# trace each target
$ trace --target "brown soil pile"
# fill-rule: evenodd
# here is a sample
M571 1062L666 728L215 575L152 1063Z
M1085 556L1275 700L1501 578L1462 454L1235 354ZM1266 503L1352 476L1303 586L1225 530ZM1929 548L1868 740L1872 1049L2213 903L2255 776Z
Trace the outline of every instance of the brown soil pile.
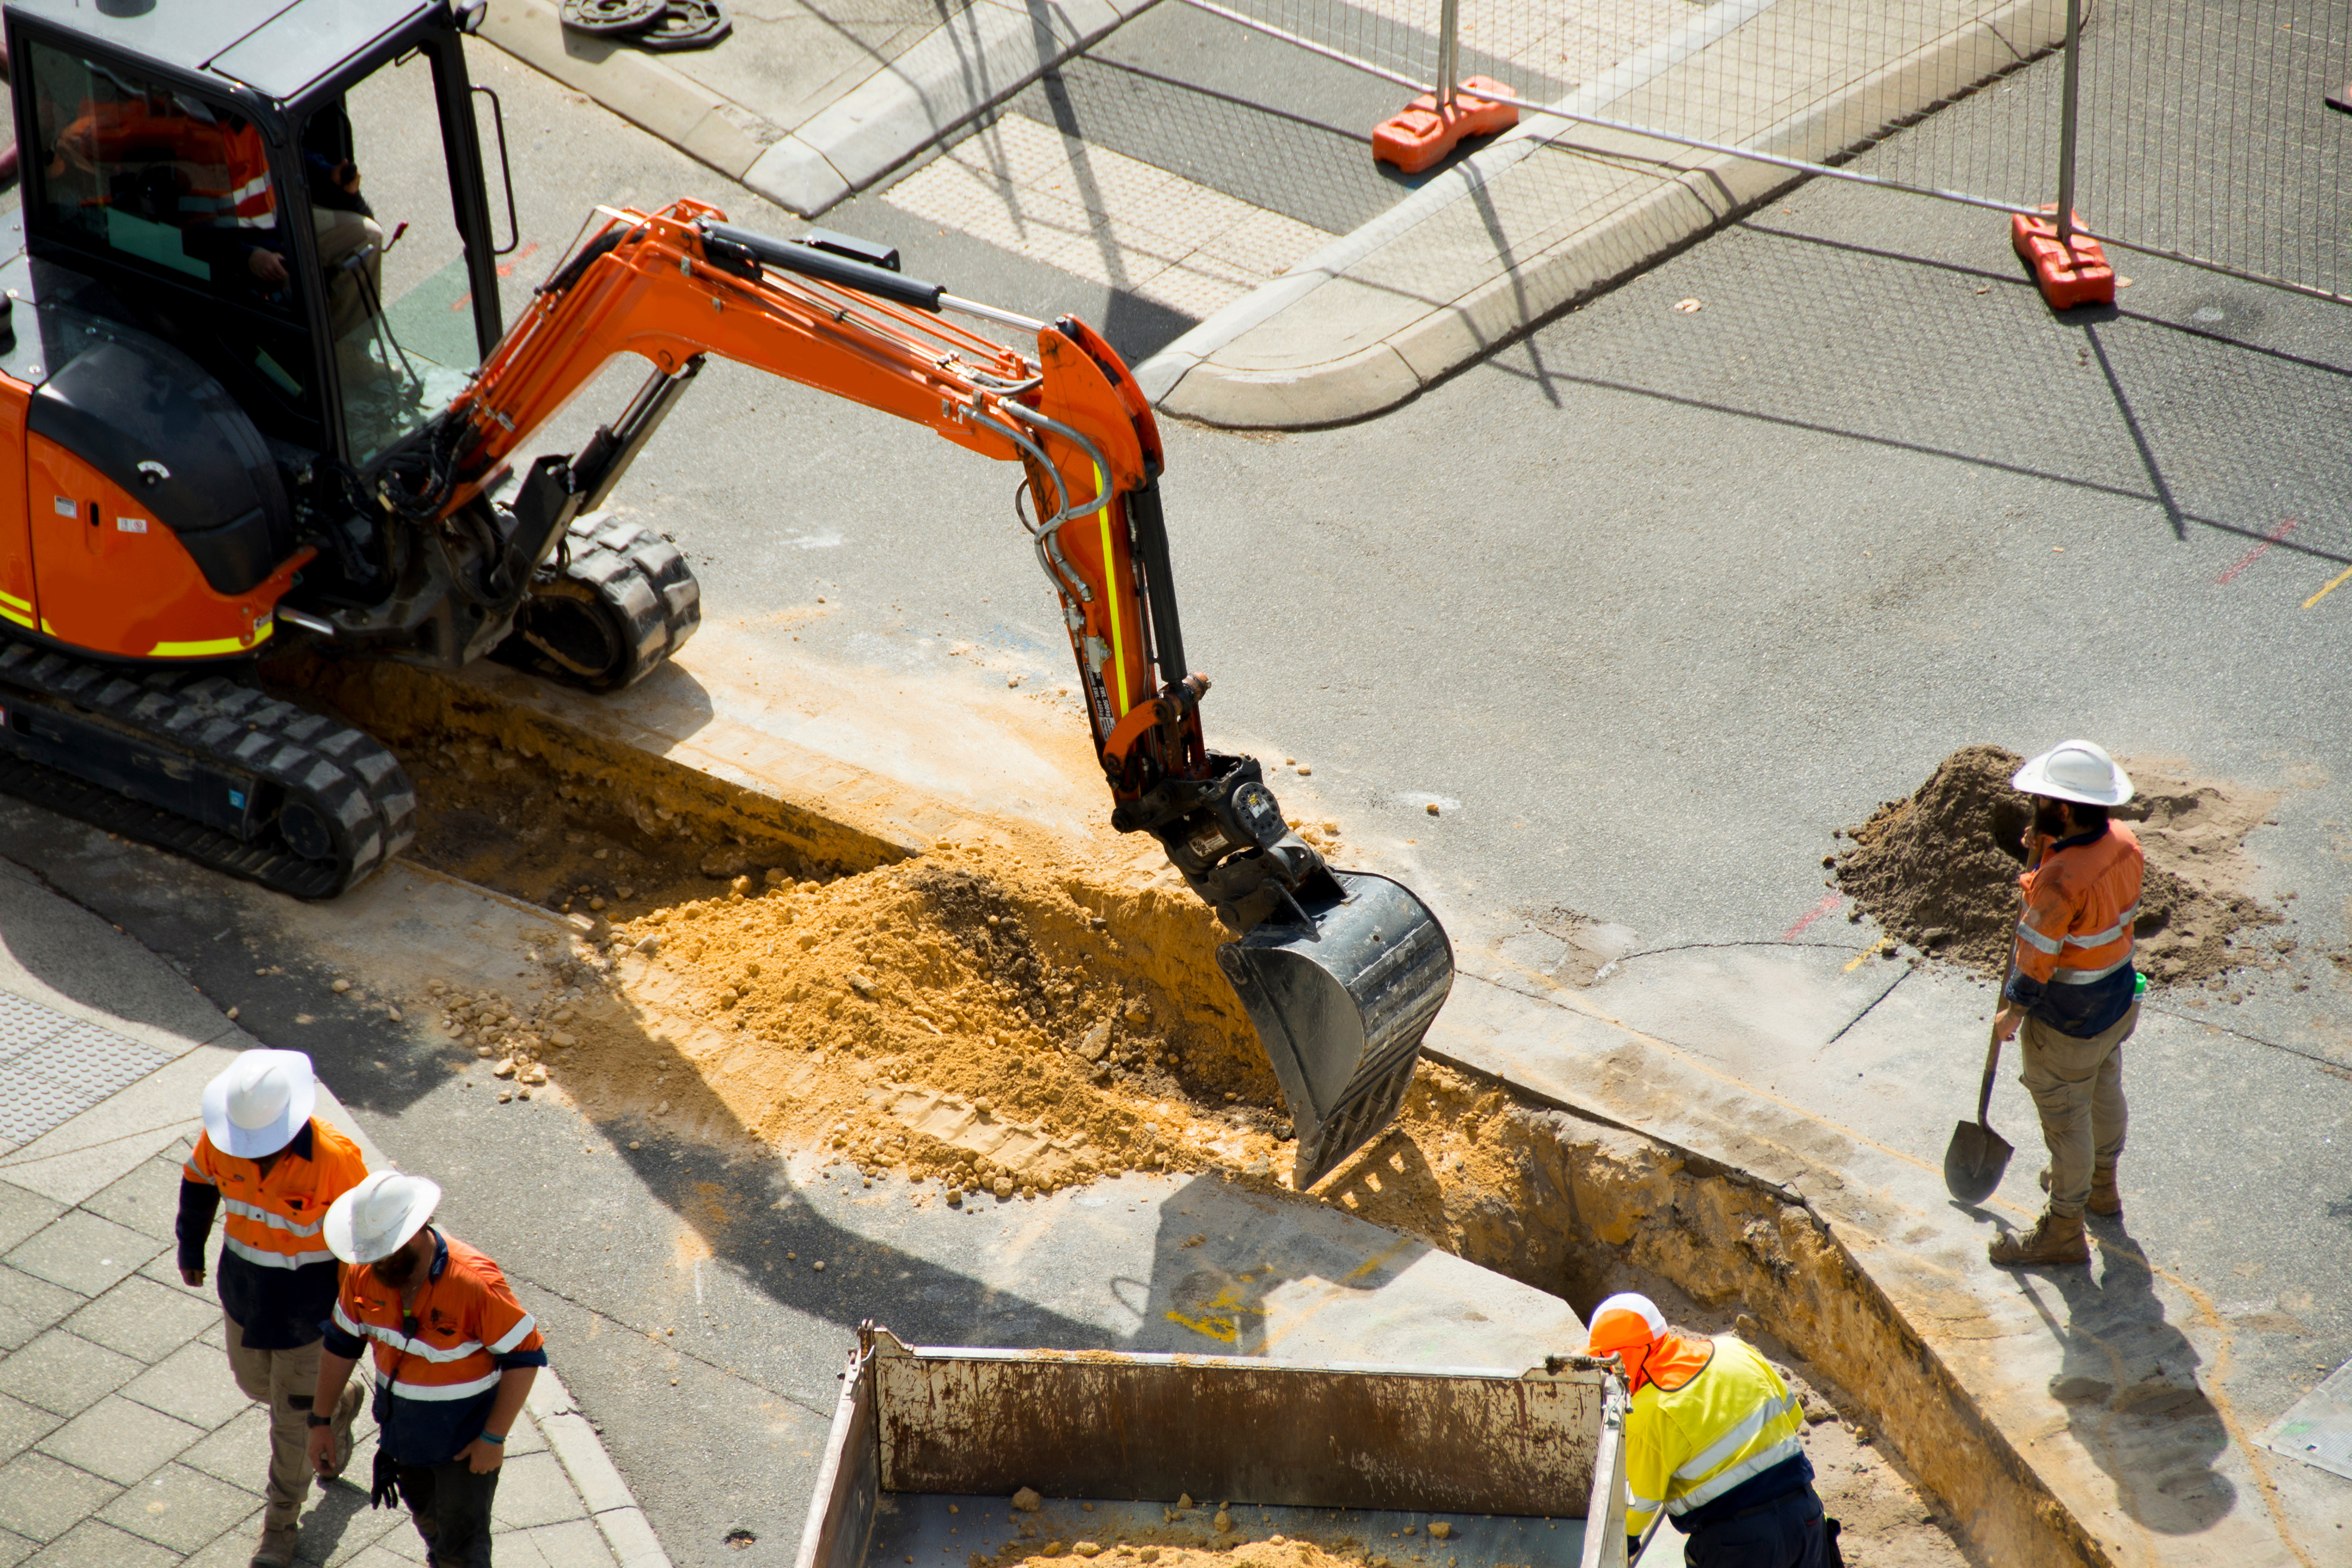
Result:
M572 773L492 735L407 735L398 747L419 793L418 862L574 917L574 941L551 936L526 984L431 993L439 1023L499 1079L500 1093L561 1092L601 1114L642 1114L675 1131L839 1153L869 1175L889 1170L942 1182L955 1202L967 1191L1018 1195L1124 1171L1226 1170L1270 1180L1291 1158L1280 1092L1213 953L1226 935L1207 909L1138 854L1126 868L1044 865L983 828L942 843L926 857L854 872L822 866L780 844L745 840L622 780Z
M1944 760L1914 795L1883 804L1864 824L1844 834L1851 846L1834 860L1838 886L1890 934L1919 949L1996 976L2005 972L2020 905L2019 877L2032 805L2008 783L2024 759L1997 745L1966 746ZM2232 949L2240 932L2283 919L2242 890L2253 870L2243 851L2244 836L2264 821L2279 796L2126 760L2138 794L2113 816L2132 824L2147 855L2136 959L2152 984L2205 983L2242 962Z

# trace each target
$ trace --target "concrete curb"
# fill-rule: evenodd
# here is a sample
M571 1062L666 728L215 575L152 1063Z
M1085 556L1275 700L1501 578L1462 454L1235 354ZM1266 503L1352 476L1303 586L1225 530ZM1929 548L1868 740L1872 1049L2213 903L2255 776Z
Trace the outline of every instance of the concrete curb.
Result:
M814 217L1026 87L1045 72L1106 36L1155 0L978 0L764 153L740 177L751 189L802 216Z
M595 1430L577 1408L551 1366L536 1377L525 1407L566 1472L621 1568L670 1568L671 1560L658 1542L628 1487L610 1459Z
M1579 300L1637 273L1804 177L1777 166L1535 116L1367 225L1201 324L1136 369L1147 394L1171 414L1232 427L1310 427L1361 418L1392 406ZM1937 31L1869 42L1879 47L1832 91L1810 99L1795 76L1751 97L1805 105L1770 122L1722 125L1704 117L1662 128L1818 162L1861 145L1964 89L2026 62L2063 38L2063 7L2053 0L2015 0L1988 16L1958 16ZM1727 69L1717 53L1756 47L1755 30L1821 8L1822 0L1730 0L1559 102L1574 112L1656 123L1661 107L1700 101L1699 83Z
M552 0L492 0L480 36L532 67L590 97L687 153L800 216L814 217L1022 90L1048 70L1095 43L1157 0L976 0L793 130L710 89L650 55L564 31Z
M534 68L587 95L666 142L732 178L741 178L782 132L756 112L716 93L649 55L618 45L565 32L551 0L492 0L479 30L480 36Z

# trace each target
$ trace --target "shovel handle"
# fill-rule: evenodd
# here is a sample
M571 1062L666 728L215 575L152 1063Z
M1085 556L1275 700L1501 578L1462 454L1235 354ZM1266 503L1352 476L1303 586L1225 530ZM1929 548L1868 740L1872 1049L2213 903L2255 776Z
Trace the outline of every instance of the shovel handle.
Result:
M1980 1127L1989 1129L1988 1121L1990 1099L1993 1089L2001 1047L1997 1016L1991 1027L1980 1089L1978 1121Z
M2005 1004L2007 986L2016 969L2013 944L2010 963L2004 966L2004 978L1997 994L1994 1016L1989 1031L1989 1043L1979 1095L1979 1125L1989 1132L1989 1106L2000 1054L2000 1011Z

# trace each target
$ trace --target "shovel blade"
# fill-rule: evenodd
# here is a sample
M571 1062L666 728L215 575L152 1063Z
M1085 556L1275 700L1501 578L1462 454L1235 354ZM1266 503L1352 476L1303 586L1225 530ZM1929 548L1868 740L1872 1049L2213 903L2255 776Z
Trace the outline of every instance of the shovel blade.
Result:
M1398 1110L1413 1071L1422 1038L1450 992L1454 965L1450 940L1429 909L1400 884L1371 873L1332 871L1340 896L1302 899L1306 924L1270 920L1216 952L1219 964L1237 993L1282 1087L1297 1134L1293 1184L1302 1192L1384 1129Z
M1953 1197L1968 1204L1979 1204L1998 1188L2013 1151L2012 1146L1984 1123L1974 1121L1958 1121L1945 1155L1944 1171L1948 1190Z

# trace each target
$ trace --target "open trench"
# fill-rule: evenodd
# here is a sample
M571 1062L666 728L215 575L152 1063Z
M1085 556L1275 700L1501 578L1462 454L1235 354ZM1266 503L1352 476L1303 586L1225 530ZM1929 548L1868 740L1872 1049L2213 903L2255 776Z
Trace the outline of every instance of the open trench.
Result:
M474 688L383 664L280 670L392 744L418 786L422 828L411 859L569 917L575 935L561 999L451 992L429 997L454 1049L494 1063L504 1094L553 1082L601 1120L641 1119L673 1136L747 1136L772 1148L821 1148L870 1174L904 1173L919 1202L1013 1201L1123 1171L1208 1173L1286 1193L1289 1130L1275 1080L1211 954L1224 934L1206 910L1166 879L1053 858L978 825L915 854L824 816L505 704ZM1331 1205L1561 1297L1583 1315L1612 1289L1643 1289L1686 1329L1741 1331L1780 1363L1805 1398L1818 1482L1854 1564L2102 1563L2106 1561L1801 1198L1699 1156L1444 1058L1426 1059L1392 1128L1297 1201ZM690 1082L648 1078L648 1044L693 1065Z

